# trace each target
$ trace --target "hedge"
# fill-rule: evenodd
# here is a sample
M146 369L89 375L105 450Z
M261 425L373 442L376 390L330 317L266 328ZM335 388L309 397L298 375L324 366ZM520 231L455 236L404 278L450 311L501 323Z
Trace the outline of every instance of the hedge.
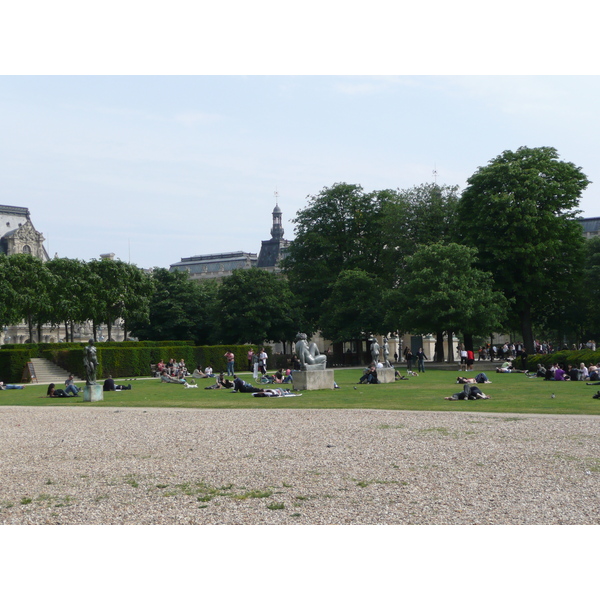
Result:
M583 362L587 366L600 363L600 350L593 351L588 349L583 350L564 350L550 354L538 354L527 357L527 369L533 372L537 371L537 365L541 364L546 368L556 363L568 366L569 364L578 367Z
M18 383L22 381L23 372L33 355L30 349L17 350L0 350L0 380L6 383Z
M198 364L204 368L210 364L216 373L226 370L227 361L224 355L229 349L236 357L235 363L237 371L245 371L247 367L247 353L251 346L247 345L209 346L194 346L187 342L161 342L153 344L149 342L124 342L122 343L100 343L96 344L99 365L97 373L97 379L105 379L109 374L116 378L129 377L145 377L151 374L150 364L156 364L161 360L167 363L171 357L178 362L183 359L191 373ZM83 360L85 344L79 343L65 343L61 344L40 344L16 345L18 348L0 350L0 380L7 382L16 382L21 381L23 370L31 358L38 357L49 360L81 379L85 379ZM267 366L270 370L278 366L283 355L272 356L272 347L264 346L269 357Z

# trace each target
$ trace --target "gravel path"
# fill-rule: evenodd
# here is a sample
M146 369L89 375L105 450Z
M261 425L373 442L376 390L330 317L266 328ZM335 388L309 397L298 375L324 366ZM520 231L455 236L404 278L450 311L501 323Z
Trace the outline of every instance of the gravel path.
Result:
M598 417L352 410L230 410L106 408L95 407L0 407L0 523L6 524L600 524L600 421Z

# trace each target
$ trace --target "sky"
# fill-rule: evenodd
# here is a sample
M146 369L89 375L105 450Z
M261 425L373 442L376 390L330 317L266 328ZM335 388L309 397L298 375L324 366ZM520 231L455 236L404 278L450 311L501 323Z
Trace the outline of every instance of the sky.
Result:
M282 210L286 239L294 239L293 218L319 190L339 182L359 184L366 190L403 189L429 182L465 187L468 177L504 150L527 146L553 146L563 159L581 167L592 183L581 197L582 216L600 216L600 122L597 117L600 78L596 76L383 76L287 75L47 76L0 76L0 204L29 207L34 226L45 235L48 254L88 260L108 252L142 267L166 267L186 256L234 251L259 252L261 240L270 239L271 213L277 201Z

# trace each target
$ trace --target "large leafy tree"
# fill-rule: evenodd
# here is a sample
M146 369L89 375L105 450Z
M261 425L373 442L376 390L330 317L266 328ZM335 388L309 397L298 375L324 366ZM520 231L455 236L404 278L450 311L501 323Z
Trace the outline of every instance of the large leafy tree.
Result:
M592 339L600 341L600 304L598 300L600 297L600 238L596 237L586 241L586 257L584 267L584 283L582 293L583 302L580 305L579 313L581 326L585 337L585 341Z
M398 286L387 294L388 320L398 323L399 329L424 333L443 330L449 333L460 331L468 335L478 334L485 335L499 327L506 313L508 302L501 292L494 291L491 274L475 268L477 249L453 243L436 243L425 246L419 246L415 253L407 258L402 280Z
M462 224L458 233L463 243L476 247L479 251L479 264L482 269L492 273L497 288L513 299L526 349L530 354L534 351L533 330L536 313L547 310L553 300L568 291L580 274L583 240L580 224L575 220L579 198L589 181L580 168L569 162L560 161L556 149L548 147L530 148L522 147L515 151L506 151L475 172L469 179L459 204L459 219Z
M245 343L260 344L266 341L283 341L292 340L302 325L302 319L298 301L291 291L286 279L281 275L258 269L239 269L223 280L218 289L218 298L220 309L220 335L223 343Z
M385 333L381 331L383 323L382 313L383 303L383 287L380 280L362 270L345 270L339 274L331 289L330 297L323 303L323 311L320 322L323 335L334 342L339 342L353 339L358 340L364 338L370 334Z
M377 275L383 267L379 260L381 253L381 200L377 193L365 193L361 186L344 183L338 183L329 188L325 188L318 194L309 198L308 206L298 212L295 218L295 238L291 243L283 266L293 293L304 299L306 315L313 330L317 327L323 303L330 294L330 289L342 271L359 269Z
M382 197L382 233L381 240L384 246L383 259L386 263L386 271L392 278L392 283L396 282L404 267L405 259L416 251L418 246L438 242L454 242L457 224L458 186L450 186L427 183L394 192L387 191Z
M139 314L132 314L129 320L129 326L132 334L143 340L192 340L199 344L205 344L213 341L211 334L216 326L214 321L216 297L216 287L213 282L197 283L188 279L187 273L178 271L172 272L163 268L154 268L151 274L152 284L152 293L149 299L148 318L139 318Z

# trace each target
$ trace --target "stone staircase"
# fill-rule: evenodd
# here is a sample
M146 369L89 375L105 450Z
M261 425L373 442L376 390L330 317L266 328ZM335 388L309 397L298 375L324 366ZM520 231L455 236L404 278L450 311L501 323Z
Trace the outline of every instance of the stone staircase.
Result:
M34 364L33 365L38 383L46 383L44 384L54 383L62 385L68 377L70 373L48 360L40 358L32 358L30 362Z

